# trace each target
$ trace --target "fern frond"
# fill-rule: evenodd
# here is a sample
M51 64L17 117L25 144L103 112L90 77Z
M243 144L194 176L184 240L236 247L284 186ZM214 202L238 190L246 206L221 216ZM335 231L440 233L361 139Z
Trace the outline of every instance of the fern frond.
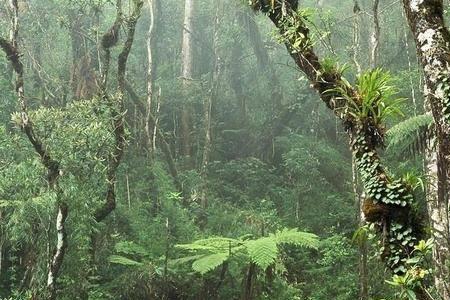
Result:
M171 265L174 265L187 263L201 258L205 256L206 255L203 254L199 255L193 255L180 258L176 259L172 259L167 262Z
M116 243L115 247L115 251L120 253L127 254L137 254L143 256L147 256L150 254L149 253L146 249L139 245L133 242L127 241L122 241L124 242L120 242Z
M229 257L228 253L224 252L220 253L217 253L203 256L203 257L193 262L192 267L194 271L198 272L203 275L210 271L214 270L215 269L219 266L223 264L228 258Z
M432 137L432 132L431 128L434 122L432 116L424 114L409 118L404 121L397 124L387 131L386 135L388 143L387 151L399 156L403 156L409 154L413 156L419 153L423 153Z
M217 253L226 251L231 248L235 248L242 243L238 240L224 237L213 237L210 238L198 240L190 244L181 244L174 246L177 248L192 251L199 251L203 250L205 251Z
M191 243L193 244L179 244L175 245L175 248L191 251L206 251L213 252L217 250L216 248L211 246L205 245L199 245L195 243Z
M267 267L274 263L278 255L278 250L277 246L276 241L273 237L266 237L255 240L246 242L246 245L249 256L252 261L263 270L267 269Z
M280 231L277 231L273 236L275 239L277 244L290 244L303 247L317 249L319 244L318 236L314 234L305 232L297 231L299 230L295 228L291 229L285 228Z
M128 266L141 266L142 264L142 263L128 258L123 256L117 255L112 255L109 257L109 261L112 263Z

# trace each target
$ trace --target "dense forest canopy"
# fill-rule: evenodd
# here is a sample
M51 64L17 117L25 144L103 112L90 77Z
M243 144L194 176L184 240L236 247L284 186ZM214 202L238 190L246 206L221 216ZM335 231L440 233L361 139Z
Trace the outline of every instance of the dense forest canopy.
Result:
M450 300L450 34L446 22L450 2L444 0L20 0L4 0L0 7L0 300L50 299L183 299L376 300L387 299Z

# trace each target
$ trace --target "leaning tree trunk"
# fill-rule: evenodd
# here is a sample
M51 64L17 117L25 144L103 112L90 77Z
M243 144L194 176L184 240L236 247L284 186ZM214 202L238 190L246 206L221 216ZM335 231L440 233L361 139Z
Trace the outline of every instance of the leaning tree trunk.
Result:
M429 155L429 171L435 174L436 186L429 185L428 209L435 242L435 248L433 252L433 258L435 266L435 283L440 296L445 300L450 300L450 276L449 263L450 255L449 190L450 136L450 34L444 21L442 0L403 0L404 8L408 22L416 43L416 50L424 71L425 83L424 95L434 117L436 142L436 155Z
M309 80L312 88L316 90L327 107L332 110L343 123L349 136L351 147L365 192L367 197L364 201L364 213L367 222L374 224L381 236L380 241L382 245L382 257L386 264L394 273L403 274L406 260L415 256L414 245L411 241L416 242L424 237L423 228L420 217L415 214L412 208L414 199L409 187L400 179L393 178L386 170L381 161L377 150L383 143L377 136L380 131L375 128L386 125L373 123L372 118L358 118L351 113L351 105L361 106L361 96L356 88L342 81L341 74L337 71L324 68L314 50L310 38L310 32L302 15L297 13L298 0L277 0L270 3L263 0L251 0L253 9L265 12L279 30L284 40L289 53L297 65ZM417 299L429 299L422 287L416 287ZM351 98L351 103L347 99Z

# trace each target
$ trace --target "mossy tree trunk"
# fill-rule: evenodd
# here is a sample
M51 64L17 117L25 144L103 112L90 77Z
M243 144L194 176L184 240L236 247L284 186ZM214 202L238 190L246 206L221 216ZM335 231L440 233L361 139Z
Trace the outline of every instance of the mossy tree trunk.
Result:
M435 267L435 281L436 287L443 300L450 300L450 272L449 267L450 247L449 193L450 173L450 79L450 33L444 21L444 8L442 0L423 0L419 1L403 0L403 4L409 26L416 42L416 51L424 71L425 87L424 93L434 119L436 140L433 146L437 154L428 155L428 170L435 180L430 181L435 185L429 184L428 191L429 196L427 200L430 220L436 247L433 252L433 256Z
M367 197L365 201L370 209L365 210L365 219L379 230L382 257L388 267L395 273L402 274L405 269L404 265L406 260L413 255L414 244L424 237L420 218L413 213L412 206L413 198L410 188L400 179L394 178L388 174L379 157L378 148L382 146L382 141L379 137L380 129L385 124L375 124L371 118L365 119L357 118L349 112L350 103L346 99L350 98L357 105L362 105L361 99L356 88L346 85L346 96L337 91L343 86L341 73L323 67L310 42L309 29L301 15L297 12L298 1L294 0L272 2L260 0L254 0L251 5L255 9L265 12L279 30L281 35L285 37L285 43L289 53L297 65L309 80L311 84L327 107L332 110L343 123L348 134L358 170ZM419 299L428 299L419 287L417 291Z

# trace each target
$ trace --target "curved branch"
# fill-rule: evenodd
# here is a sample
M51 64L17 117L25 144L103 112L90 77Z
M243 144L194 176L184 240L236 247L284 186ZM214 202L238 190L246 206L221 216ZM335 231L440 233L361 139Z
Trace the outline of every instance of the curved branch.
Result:
M11 0L10 3L13 14L10 41L0 37L0 48L4 51L16 74L16 90L21 110L21 127L28 139L39 156L43 165L47 168L47 180L50 188L55 191L57 198L58 213L56 222L57 236L57 245L48 267L48 277L47 284L48 298L51 300L56 299L56 284L60 269L62 265L67 247L67 236L65 228L65 223L68 213L68 205L61 199L62 193L57 183L60 173L60 163L51 157L45 145L40 138L35 132L34 127L29 115L24 90L23 65L20 59L21 57L18 47L18 22L19 24L18 13L19 9L17 0Z
M115 141L115 147L109 158L107 177L107 191L105 203L94 212L94 217L97 222L103 221L116 207L116 202L115 187L117 179L117 171L123 156L126 143L124 120L125 109L123 100L125 87L125 76L128 57L133 44L136 25L139 18L143 2L142 0L133 0L134 9L132 14L127 22L127 37L122 50L118 57L118 86L116 99L117 103L112 103L113 99L109 98L106 91L108 66L110 54L110 48L116 44L118 40L113 40L113 43L105 43L105 36L115 37L119 29L114 29L116 25L122 19L121 0L117 0L117 17L112 29L107 32L102 39L102 44L108 64L104 65L103 88L103 96L110 106L113 121Z

